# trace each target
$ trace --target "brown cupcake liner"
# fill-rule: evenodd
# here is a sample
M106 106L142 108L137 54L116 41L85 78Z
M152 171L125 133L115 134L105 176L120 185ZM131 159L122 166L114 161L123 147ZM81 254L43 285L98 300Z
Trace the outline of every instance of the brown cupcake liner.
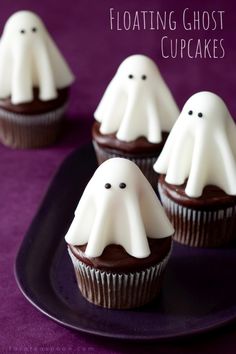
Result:
M164 208L175 230L174 238L177 242L194 247L214 248L228 245L231 242L236 239L236 205L217 210L203 210L188 208L178 204L166 196L162 191L160 184L159 183L158 187L161 200Z
M119 157L126 158L136 163L141 170L152 186L153 186L155 190L157 186L158 177L157 173L153 170L153 166L157 159L158 155L156 156L140 156L138 155L136 156L123 153L123 154L115 151L100 147L94 140L93 144L97 159L99 165L103 163L105 161L111 158L115 157Z
M60 134L65 111L67 107L67 104L66 104L52 111L40 114L26 115L18 113L10 112L4 109L0 109L0 141L5 145L14 148L36 148L46 146L51 144L55 142L58 138Z
M68 251L74 267L78 286L82 294L89 302L106 308L125 309L139 307L149 302L159 294L162 279L171 251L169 253L161 262L142 271L126 273L116 273L99 270L91 267L78 260L68 248Z

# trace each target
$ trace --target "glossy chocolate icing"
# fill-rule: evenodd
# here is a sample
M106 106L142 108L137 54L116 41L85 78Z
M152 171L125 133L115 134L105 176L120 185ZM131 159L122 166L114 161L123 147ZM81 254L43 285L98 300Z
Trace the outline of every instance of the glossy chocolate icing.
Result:
M91 257L86 257L85 252L84 254L87 245L78 246L74 246L68 245L75 257L87 265L101 270L113 272L126 272L139 271L145 269L162 261L168 254L171 248L172 237L168 237L160 239L152 239L148 238L149 245L151 253L148 257L144 258L136 258L130 255L126 252L122 246L113 244L108 246L104 249L103 254L99 257L89 258Z
M167 132L162 132L162 142L155 144L149 142L145 137L141 137L131 142L125 142L118 139L117 138L115 133L111 134L102 134L100 131L100 122L95 121L92 128L92 136L98 145L111 150L118 150L121 152L132 154L137 154L144 155L148 154L152 156L157 156L162 149L167 138L168 134Z
M47 101L41 101L38 96L39 92L38 88L34 88L33 91L34 99L30 102L18 104L13 104L11 101L11 97L4 99L0 100L0 108L4 109L11 112L16 113L22 114L26 115L39 114L52 111L64 105L66 102L68 98L69 92L69 88L65 88L63 89L57 90L59 96L55 99Z
M232 206L236 204L236 196L232 196L225 193L223 190L216 186L212 185L207 186L204 188L202 196L198 198L192 198L186 195L185 191L186 183L179 185L174 185L170 184L165 181L165 175L160 175L158 183L159 187L166 196L175 202L179 204L188 208L196 209L201 210L215 210L224 209L227 207Z

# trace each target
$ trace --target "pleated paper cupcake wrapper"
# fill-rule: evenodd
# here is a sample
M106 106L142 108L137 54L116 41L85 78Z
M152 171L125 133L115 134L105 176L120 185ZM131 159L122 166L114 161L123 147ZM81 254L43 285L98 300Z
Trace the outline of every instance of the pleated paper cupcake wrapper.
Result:
M35 148L49 145L55 142L60 135L62 123L67 104L64 105L55 110L48 112L40 114L28 115L17 113L10 112L0 108L0 141L5 145L14 148Z
M176 203L164 194L160 185L160 183L158 186L160 197L166 212L175 230L174 238L177 242L194 247L199 247L212 248L224 246L236 239L236 206L231 206L224 209L216 210L199 210L187 208Z
M157 153L157 156L136 156L125 154L115 152L117 151L106 149L107 148L102 148L94 141L93 140L93 145L96 153L97 159L99 165L103 163L105 161L111 158L116 157L126 158L136 163L155 190L157 187L158 176L157 173L153 170L153 166L157 159L158 155Z
M171 252L158 264L138 272L124 273L116 273L99 270L91 267L78 260L68 248L69 253L74 267L78 286L82 294L89 302L106 308L125 309L139 307L149 302L157 296L160 290L163 274Z

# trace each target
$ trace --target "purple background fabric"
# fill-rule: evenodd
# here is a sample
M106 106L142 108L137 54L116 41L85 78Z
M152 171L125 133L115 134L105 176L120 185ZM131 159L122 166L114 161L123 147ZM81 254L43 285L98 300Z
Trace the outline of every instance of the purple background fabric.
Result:
M72 88L68 117L68 124L63 138L53 147L35 150L13 150L0 145L0 235L1 239L0 258L0 353L10 353L19 352L114 353L150 353L154 352L167 353L232 353L236 348L236 327L232 325L216 332L193 339L184 340L172 343L155 343L143 344L117 342L85 335L62 327L47 318L30 305L24 298L17 287L13 273L14 260L25 233L43 198L48 186L61 162L72 150L91 140L90 132L93 112L103 92L121 61L131 54L142 53L150 56L157 62L161 72L176 98L180 108L189 96L200 90L211 90L219 94L226 102L233 116L236 117L236 102L235 98L236 78L235 14L236 6L234 1L212 0L203 3L196 0L191 1L159 0L140 1L136 0L95 0L59 1L51 0L34 2L29 0L13 1L2 0L0 6L0 31L9 16L17 10L31 9L40 15L68 61L77 79ZM187 32L180 29L173 31L111 31L109 27L109 7L122 11L146 10L175 11L179 17L185 6L197 10L226 10L223 31L195 31ZM187 58L165 59L160 56L160 38L166 34L174 38L224 38L225 55L224 59L193 59Z

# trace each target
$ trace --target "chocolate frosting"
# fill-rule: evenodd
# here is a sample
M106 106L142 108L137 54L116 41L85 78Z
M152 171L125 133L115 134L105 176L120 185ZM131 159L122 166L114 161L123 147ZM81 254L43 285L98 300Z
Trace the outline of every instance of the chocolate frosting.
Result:
M236 196L232 196L227 194L221 189L218 187L213 185L209 185L204 188L202 196L198 198L192 198L186 195L185 190L186 186L186 182L181 185L174 185L170 184L165 181L165 175L160 175L158 183L161 188L163 193L169 198L179 204L186 207L194 209L203 210L217 210L232 206L236 204Z
M65 104L68 98L69 92L69 88L65 88L63 89L57 90L58 96L56 99L45 101L40 100L39 97L39 92L38 88L34 88L33 91L33 100L30 102L18 104L13 104L11 101L11 97L4 99L0 100L0 108L2 108L6 110L11 112L16 113L27 115L38 114L49 112L54 110Z
M137 154L144 155L149 154L152 156L158 156L163 147L168 135L168 132L162 132L162 141L156 144L154 143L150 143L145 137L141 137L131 142L125 142L118 139L117 138L115 133L111 134L102 134L100 131L100 122L95 121L92 128L92 136L96 143L101 146L113 150L118 150L121 152L132 154Z
M172 237L167 237L160 239L152 239L148 238L149 248L150 246L151 253L148 257L144 258L136 258L130 255L126 252L122 246L113 244L106 247L103 252L101 256L92 258L85 256L85 250L87 245L77 246L68 245L68 246L76 258L81 261L87 265L101 270L113 272L126 272L139 271L145 269L162 261L168 254L171 248Z

